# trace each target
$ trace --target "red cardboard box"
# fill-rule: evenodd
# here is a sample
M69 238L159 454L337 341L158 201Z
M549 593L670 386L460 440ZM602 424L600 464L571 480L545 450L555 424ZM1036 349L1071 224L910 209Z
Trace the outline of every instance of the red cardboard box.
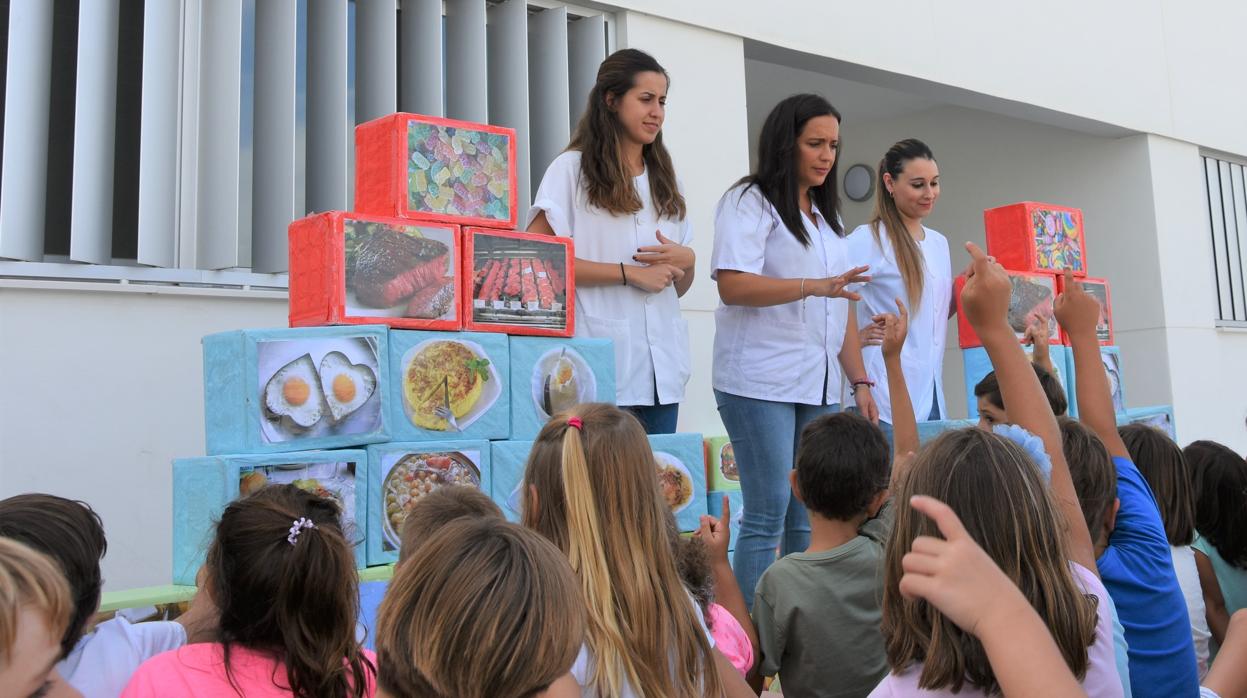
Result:
M464 284L462 312L467 330L503 332L510 334L568 337L574 334L574 246L569 238L467 227L463 234Z
M289 227L289 320L292 327L339 324L382 324L405 329L455 330L462 329L461 293L461 234L457 226L337 211L314 215L295 221Z
M359 125L355 130L356 152L355 207L359 211L378 215L501 228L515 228L517 216L516 136L513 129L406 113L397 113Z
M985 210L984 215L988 253L1007 269L1035 273L1060 273L1069 267L1075 276L1087 276L1087 264L1082 212L1078 209L1038 202L1023 202Z
M1085 290L1099 301L1101 308L1101 314L1097 329L1097 335L1101 346L1109 346L1114 345L1114 335L1111 302L1111 296L1109 284L1106 279L1086 277L1079 279ZM1065 293L1065 285L1063 277L1057 277L1058 287L1060 293ZM1061 334L1061 342L1066 345L1070 344L1068 335L1062 329Z
M1020 342L1024 341L1027 326L1039 317L1045 319L1049 325L1049 345L1061 345L1060 332L1053 313L1053 305L1057 292L1057 277L1050 274L1033 274L1008 271L1012 287L1008 317L1010 325ZM982 346L982 342L966 318L961 301L961 294L967 278L959 274L954 281L954 295L957 301L959 345L962 349Z

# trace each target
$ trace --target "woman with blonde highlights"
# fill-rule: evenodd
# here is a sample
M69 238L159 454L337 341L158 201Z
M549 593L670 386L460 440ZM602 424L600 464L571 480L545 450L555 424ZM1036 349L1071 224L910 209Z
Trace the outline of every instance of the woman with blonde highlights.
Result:
M380 607L378 622L378 695L383 697L458 698L514 698L576 696L580 693L567 676L584 638L584 608L577 598L578 583L562 553L540 535L499 518L462 518L449 522L422 544L397 572Z
M0 537L0 683L6 695L43 696L56 689L59 696L81 695L65 684L56 669L56 663L61 657L61 637L70 624L74 606L68 586L56 564L47 556L13 540Z
M523 523L553 542L568 557L587 608L586 642L571 671L584 696L662 696L672 698L753 695L738 673L716 649L697 606L681 581L666 524L669 513L657 482L654 457L640 423L629 414L611 405L588 403L552 419L541 431L530 455L525 474Z

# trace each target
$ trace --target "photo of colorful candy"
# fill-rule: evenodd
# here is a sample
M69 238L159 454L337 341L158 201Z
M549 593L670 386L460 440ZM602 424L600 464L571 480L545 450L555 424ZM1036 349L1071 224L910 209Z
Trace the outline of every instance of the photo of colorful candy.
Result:
M408 207L411 211L475 217L506 221L511 218L510 168L508 136L479 130L436 125L410 120L408 128Z

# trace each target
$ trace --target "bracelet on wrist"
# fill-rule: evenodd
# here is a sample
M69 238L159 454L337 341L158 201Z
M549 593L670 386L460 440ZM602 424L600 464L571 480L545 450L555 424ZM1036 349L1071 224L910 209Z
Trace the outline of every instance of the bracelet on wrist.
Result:
M623 286L627 286L628 284L625 267L624 263L620 261L621 277Z
M851 386L854 393L861 387L873 388L876 384L875 382L864 378L852 381Z

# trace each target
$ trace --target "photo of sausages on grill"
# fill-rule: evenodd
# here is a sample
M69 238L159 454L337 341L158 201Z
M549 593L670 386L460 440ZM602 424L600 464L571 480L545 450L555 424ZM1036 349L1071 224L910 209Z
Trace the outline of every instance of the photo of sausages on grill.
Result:
M490 236L478 233L474 237L472 287L473 321L478 322L533 326L564 329L567 323L566 275L567 267L566 247L557 244Z
M382 223L348 219L343 222L345 241L346 315L371 317L401 317L425 319L455 319L457 311L453 271L456 267L454 228L430 226L394 226Z

